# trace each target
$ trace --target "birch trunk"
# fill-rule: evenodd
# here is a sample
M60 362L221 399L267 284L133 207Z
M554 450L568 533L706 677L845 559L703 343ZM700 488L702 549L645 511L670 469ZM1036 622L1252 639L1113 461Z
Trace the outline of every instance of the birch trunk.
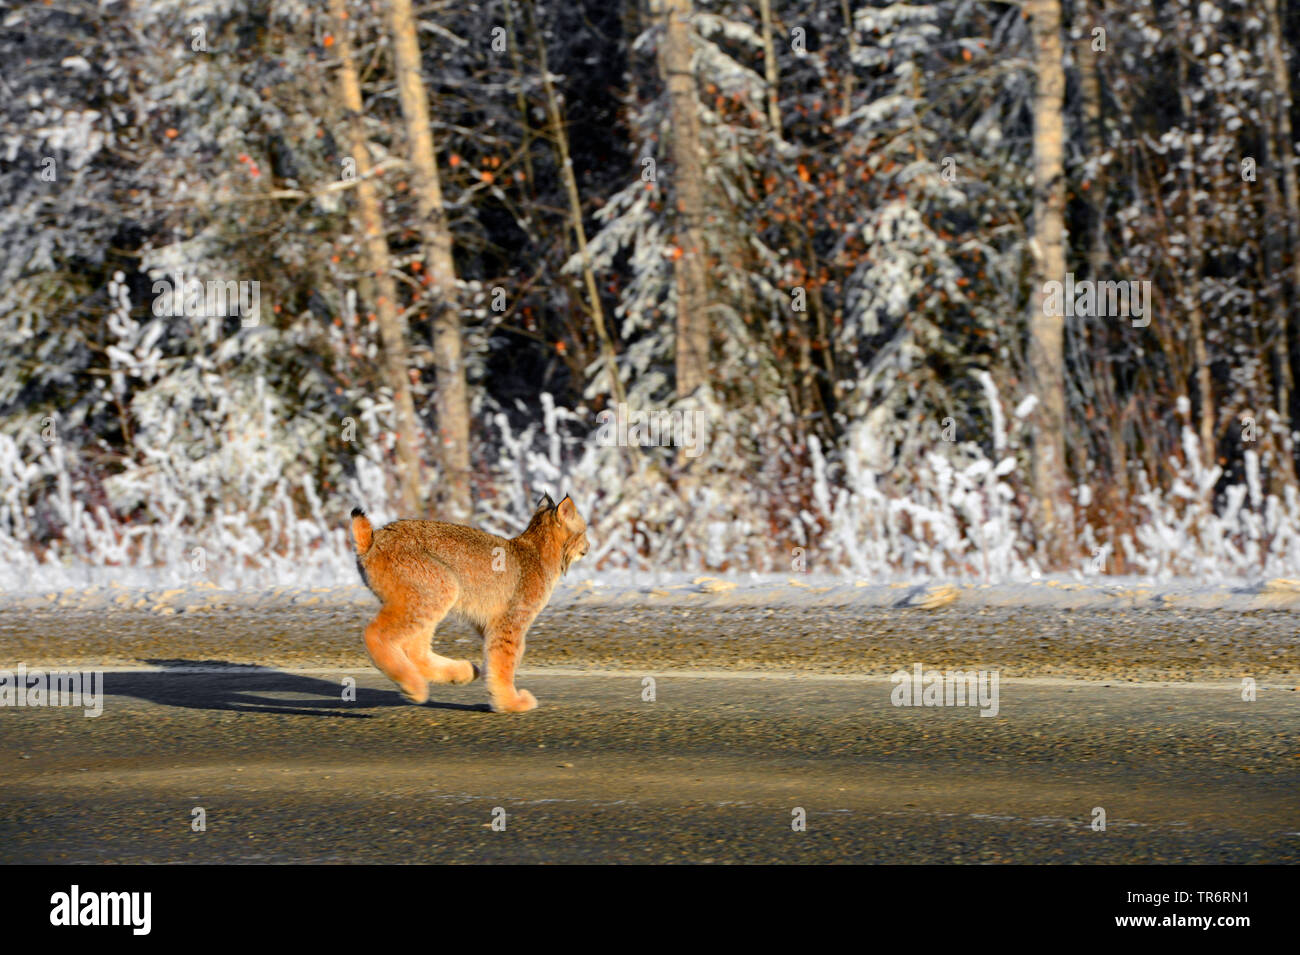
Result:
M774 134L779 141L783 136L783 131L779 108L779 77L773 37L773 23L771 0L760 0L765 77L769 123Z
M1291 118L1292 99L1289 73L1277 0L1265 0L1267 39L1269 66L1273 76L1273 91L1276 107L1276 135L1274 139L1280 156L1290 258L1291 309L1278 317L1278 337L1277 356L1279 387L1279 411L1286 430L1286 450L1289 459L1291 451L1291 399L1294 391L1289 342L1294 339L1294 314L1300 306L1300 185L1297 181L1296 163Z
M1033 481L1037 506L1040 550L1050 566L1062 566L1068 559L1073 539L1073 514L1065 456L1066 412L1064 349L1064 317L1046 314L1046 283L1065 280L1065 204L1063 103L1065 86L1059 0L1029 0L1026 9L1031 21L1036 79L1033 144L1035 285L1031 297L1029 357L1030 382L1039 402L1034 412Z
M705 219L705 189L696 78L693 71L690 20L693 14L691 0L655 0L655 14L662 27L658 55L659 68L669 94L675 194L678 220L675 272L676 295L676 390L679 398L688 397L709 380L710 321L703 227Z
M416 31L410 0L388 0L387 12L394 51L394 66L410 152L425 266L433 299L433 346L437 388L438 442L442 474L439 501L440 518L456 522L469 522L471 515L468 390L465 375L459 301L450 230L446 221Z
M398 312L395 286L390 269L390 258L378 192L371 177L372 167L364 127L361 88L350 44L350 32L345 0L329 0L337 49L339 90L347 121L351 156L355 162L358 181L356 192L367 259L375 294L373 301L383 347L385 378L394 395L400 503L405 515L414 517L421 516L421 494L420 427L413 403L404 325Z

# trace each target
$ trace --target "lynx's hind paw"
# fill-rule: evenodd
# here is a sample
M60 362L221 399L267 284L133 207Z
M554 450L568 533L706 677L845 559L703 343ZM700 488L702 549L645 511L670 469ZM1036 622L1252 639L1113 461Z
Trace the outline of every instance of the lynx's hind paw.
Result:
M423 705L429 700L429 689L427 683L421 683L417 692L413 687L401 686L398 687L400 693L404 699L415 705Z

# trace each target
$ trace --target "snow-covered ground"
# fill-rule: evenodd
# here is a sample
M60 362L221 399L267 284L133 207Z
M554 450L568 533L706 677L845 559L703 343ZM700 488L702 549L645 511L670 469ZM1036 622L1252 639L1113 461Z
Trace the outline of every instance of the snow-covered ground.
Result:
M1260 590L1266 580L1300 577L1300 489L1289 485L1270 493L1257 450L1244 451L1244 482L1228 485L1219 466L1205 468L1194 429L1184 420L1182 458L1168 461L1167 488L1139 473L1128 493L1126 516L1097 507L1092 485L1075 488L1079 510L1072 571L1053 582L1043 576L1017 448L1025 402L1008 413L990 376L981 375L988 406L996 411L991 455L974 443L931 452L905 474L882 469L868 422L852 426L847 447L832 455L811 438L801 494L790 495L786 462L766 475L753 470L721 439L698 460L699 480L666 480L673 463L593 441L587 417L542 397L543 420L516 433L502 414L490 426L501 458L491 470L490 491L477 496L473 525L508 537L521 531L542 493L571 494L587 519L592 552L570 584L588 580L594 592L691 592L695 578L728 567L739 599L752 588L756 600L865 601L880 587L887 604L903 589L946 580L984 598L1038 600L1040 591L1062 601L1129 599L1118 595L1160 582L1158 592L1224 594L1233 600ZM105 476L74 447L57 442L28 447L0 432L0 594L38 595L119 587L153 592L349 588L358 583L347 515L354 503L365 507L377 525L397 517L382 454L356 456L353 475L332 485L293 469L301 444L267 437L257 448L237 436L265 432L240 426L216 457L181 453L170 423L142 459ZM1139 574L1134 579L1112 579L1110 572Z
M1094 610L1214 609L1235 611L1300 609L1300 580L1282 578L1253 582L1156 581L1136 577L1083 580L1055 577L1008 583L895 582L881 583L840 576L641 574L612 573L570 577L559 584L551 606L587 607L649 605L712 608L777 606L939 609L946 606ZM222 588L210 582L173 584L135 574L109 582L78 586L17 588L0 592L0 610L61 610L75 612L128 609L167 615L244 608L291 606L333 607L374 604L376 598L360 583L333 583L327 586L296 585L255 588Z

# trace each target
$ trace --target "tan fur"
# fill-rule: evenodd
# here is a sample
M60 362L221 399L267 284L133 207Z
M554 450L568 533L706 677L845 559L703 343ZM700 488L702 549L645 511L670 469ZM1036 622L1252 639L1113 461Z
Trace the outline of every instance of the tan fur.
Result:
M397 684L407 698L418 704L428 700L428 682L465 684L476 678L480 670L467 660L454 660L432 653L429 645L439 623L450 613L457 613L475 625L484 639L484 673L492 705L497 712L524 712L538 705L532 693L515 688L515 672L524 651L526 630L548 602L557 580L574 561L587 553L586 524L567 495L557 506L547 496L522 534L511 540L465 526L429 521L399 520L375 531L362 511L353 511L352 527L362 576L383 605L365 632L365 643L375 665Z
M358 556L364 555L371 547L373 539L372 527L370 522L362 511L358 509L353 512L351 525L354 539L355 548Z

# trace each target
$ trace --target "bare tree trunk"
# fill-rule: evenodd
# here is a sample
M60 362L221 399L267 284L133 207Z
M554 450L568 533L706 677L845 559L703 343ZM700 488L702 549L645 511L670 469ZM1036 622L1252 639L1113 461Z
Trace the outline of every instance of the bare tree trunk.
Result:
M855 82L855 60L858 48L853 14L850 5L850 0L841 0L841 13L845 22L849 55L849 65L843 84L844 88L842 116L847 117L852 109L852 100Z
M524 76L525 72L522 55L519 49L512 14L514 0L505 0L502 6L506 26L508 47L516 80L516 107L519 113L522 138L520 146L530 195L535 199L536 195L531 145L534 137L527 101L524 91Z
M1270 295L1265 311L1264 323L1273 325L1272 340L1274 378L1276 386L1276 405L1289 435L1291 396L1293 392L1293 379L1290 364L1289 303L1297 300L1293 290L1288 298L1288 278L1274 283L1276 295ZM1267 111L1262 111L1264 155L1261 164L1264 170L1261 180L1264 188L1266 214L1269 222L1286 222L1286 208L1276 176L1270 174L1277 166L1277 147L1280 143L1275 124L1268 116ZM1261 285L1265 285L1275 277L1289 274L1286 266L1289 242L1286 236L1270 231L1261 237L1262 264ZM1287 440L1282 443L1289 448L1291 442Z
M359 182L356 189L367 258L375 290L374 305L384 352L386 380L394 395L401 506L406 514L415 516L420 513L421 464L420 455L421 432L412 397L404 324L398 312L395 286L391 275L389 252L378 194L371 176L372 168L364 127L361 88L350 45L349 21L344 0L329 0L339 61L339 89L347 119L351 152Z
M1190 281L1188 297L1188 319L1197 392L1199 397L1198 431L1203 466L1208 469L1214 466L1217 450L1215 434L1215 412L1210 365L1204 327L1204 315L1201 305L1201 277L1204 261L1203 226L1199 206L1196 199L1200 184L1195 181L1190 166L1184 171L1184 187L1186 198L1185 214L1187 218L1191 254L1195 262L1186 263ZM1188 92L1186 64L1180 49L1178 62L1180 107L1185 121L1190 128L1193 121L1191 101ZM1187 132L1190 140L1192 130L1188 128ZM1181 45L1186 49L1185 39Z
M1273 91L1276 107L1276 137L1269 140L1276 143L1280 155L1291 269L1292 308L1278 318L1279 410L1286 431L1285 450L1289 457L1291 451L1291 414L1290 403L1293 392L1293 381L1289 343L1294 337L1293 315L1300 306L1300 185L1297 181L1294 144L1290 114L1292 105L1289 70L1283 45L1284 39L1276 0L1265 0L1268 56L1273 78Z
M1123 516L1128 514L1130 497L1128 463L1123 433L1125 416L1117 401L1113 376L1107 366L1090 361L1085 384L1101 413L1098 419L1107 430L1102 444L1109 466L1105 511L1109 516L1113 567L1122 574L1124 566L1123 551L1117 545L1121 533ZM1075 50L1082 114L1082 129L1088 157L1101 157L1107 147L1099 59L1105 53L1094 49L1093 29L1099 21L1094 0L1077 0L1075 9L1080 28ZM1107 169L1099 164L1091 181L1083 184L1090 216L1086 241L1089 279L1101 280L1108 258L1105 227L1107 187ZM1087 347L1107 347L1104 336L1094 331Z
M783 133L779 107L779 93L777 61L773 39L773 26L771 0L760 0L765 78L767 89L767 101L769 122L774 134L778 140L782 138Z
M1059 0L1028 0L1026 8L1031 20L1036 80L1033 147L1034 181L1034 232L1035 284L1031 297L1029 368L1031 384L1039 402L1034 412L1033 479L1038 508L1039 547L1050 565L1062 566L1069 558L1073 540L1073 512L1065 457L1066 407L1064 352L1064 316L1046 314L1047 283L1065 281L1065 203L1063 103L1065 86Z
M534 5L530 0L529 9L530 24L537 46L551 136L559 154L561 170L569 205L571 223L581 260L591 316L607 368L612 393L617 403L625 403L625 397L612 340L609 334L594 272L589 256L580 195L569 149L568 138L558 100L549 72L545 38L537 26Z
M1089 157L1100 157L1104 151L1104 132L1100 78L1097 60L1099 53L1093 50L1092 30L1096 21L1090 9L1090 0L1078 0L1078 12L1082 25L1082 33L1075 47L1083 116L1083 129ZM1087 184L1088 204L1091 215L1091 234L1089 242L1089 278L1099 280L1106 256L1104 222L1106 197L1105 167L1099 165L1094 180Z
M834 440L834 414L842 398L835 368L835 356L834 343L827 320L827 310L822 292L821 283L815 283L809 289L809 304L815 315L815 331L826 381L824 391L817 390L818 403L821 407L823 420L823 434L830 440ZM802 235L809 275L816 275L820 266L810 230L805 228Z
M703 224L705 219L705 186L696 80L692 64L691 32L692 0L654 0L662 27L658 53L659 68L669 94L672 135L672 153L675 169L674 191L679 219L675 271L677 299L676 320L676 388L679 399L691 395L709 379L710 313Z
M426 272L430 280L433 299L433 338L437 391L439 455L442 466L440 516L451 521L469 521L471 515L468 393L464 367L459 302L450 231L445 217L415 23L410 0L388 0L389 25L394 47L396 78L410 149Z

